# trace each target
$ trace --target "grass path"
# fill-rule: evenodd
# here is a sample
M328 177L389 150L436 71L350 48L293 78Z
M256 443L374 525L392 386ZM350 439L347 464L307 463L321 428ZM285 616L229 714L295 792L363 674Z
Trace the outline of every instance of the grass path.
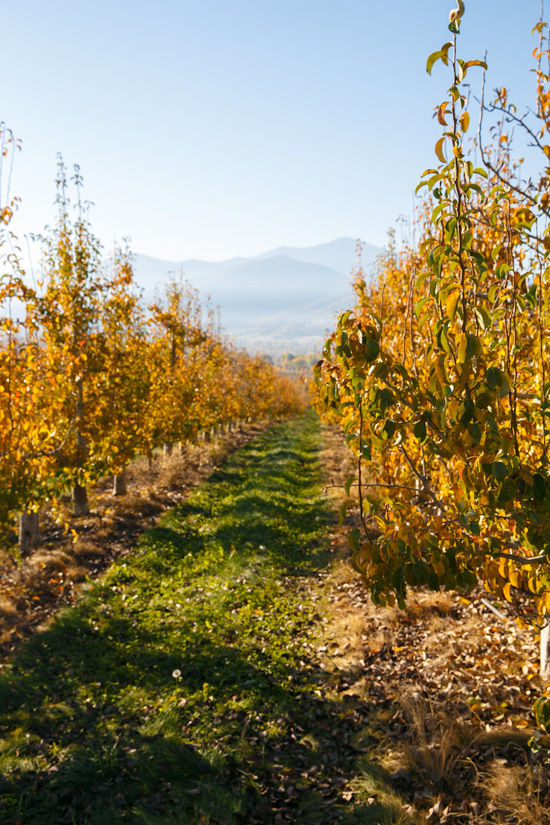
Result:
M404 822L400 800L391 794L381 773L362 758L352 744L369 711L360 701L336 697L329 673L321 666L324 618L320 586L328 568L327 526L335 518L320 490L319 429L314 415L274 428L243 448L184 503L143 536L133 556L115 564L100 582L90 585L76 606L62 613L46 630L36 634L0 672L0 825L142 823L146 825L262 823L365 823Z

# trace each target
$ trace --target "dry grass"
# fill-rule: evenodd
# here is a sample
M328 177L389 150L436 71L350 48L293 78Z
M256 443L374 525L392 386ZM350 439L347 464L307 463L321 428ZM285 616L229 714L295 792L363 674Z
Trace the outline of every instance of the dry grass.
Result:
M0 596L0 623L11 622L17 617L17 607L15 601L11 598L1 595Z
M456 777L456 769L460 761L464 762L467 758L476 734L474 727L454 718L444 705L437 706L417 693L409 692L400 699L399 703L407 729L407 736L403 738L403 760L411 774L415 775L436 796L442 792L452 790Z
M40 515L43 544L23 560L18 560L13 547L0 547L0 598L16 600L17 610L0 617L4 628L0 640L0 657L12 654L23 639L50 618L61 605L74 602L79 584L86 576L98 577L116 557L130 553L140 533L154 524L159 514L179 503L234 451L267 428L271 422L265 421L245 426L207 443L186 445L181 451L175 444L172 455L165 459L160 451L155 454L151 463L142 455L128 466L128 496L116 497L112 495L113 477L102 479L95 488L89 490L90 514L77 519L71 513L72 505L68 496L62 504L63 515L70 530L75 530L78 536L75 542L71 532L60 528L46 508ZM14 533L10 538L14 544L17 538Z
M397 790L407 799L406 814L420 823L472 825L550 825L550 758L548 749L534 756L527 745L534 733L531 703L546 688L539 679L537 638L530 630L520 630L513 621L512 607L501 606L510 620L502 622L479 600L488 594L481 590L464 599L453 593L412 591L404 611L374 608L367 591L350 564L346 534L358 521L354 513L332 539L336 560L325 590L325 614L329 619L323 664L328 671L334 664L345 673L349 684L342 694L363 702L368 711L364 727L353 745L389 774ZM327 476L340 485L353 472L342 438L328 431ZM337 506L346 496L339 486L326 490Z
M87 541L79 537L72 547L73 554L76 559L84 558L85 559L102 558L105 554L106 550L104 546L91 541Z
M46 575L55 572L65 570L72 562L69 545L66 552L58 549L53 549L48 552L41 548L31 556L26 564L27 568L32 571L43 570Z
M515 825L539 825L550 822L550 793L548 772L540 769L540 766L528 769L516 766L506 766L495 761L488 769L480 780L479 787L483 794L486 807L481 823L489 825L506 825L512 821Z

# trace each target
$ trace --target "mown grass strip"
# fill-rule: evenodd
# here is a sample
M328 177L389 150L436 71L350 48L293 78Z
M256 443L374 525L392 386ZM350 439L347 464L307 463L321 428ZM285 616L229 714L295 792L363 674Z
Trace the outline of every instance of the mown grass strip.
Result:
M319 433L314 415L275 428L242 449L183 505L165 516L159 525L144 535L132 558L114 565L101 582L91 585L77 606L61 614L48 629L32 638L0 676L0 823L106 825L122 821L155 825L171 823L232 823L276 821L275 796L265 797L265 772L297 776L281 793L281 810L293 810L296 822L330 821L319 812L339 802L325 799L311 778L319 767L304 770L304 759L315 763L317 743L306 742L294 753L296 719L311 720L342 710L322 706L323 672L315 672L304 661L304 640L315 633L319 617L306 584L327 562L325 531L332 515L320 494L318 457ZM350 819L340 806L335 822L375 821L356 810ZM394 821L390 811L379 809L376 821Z

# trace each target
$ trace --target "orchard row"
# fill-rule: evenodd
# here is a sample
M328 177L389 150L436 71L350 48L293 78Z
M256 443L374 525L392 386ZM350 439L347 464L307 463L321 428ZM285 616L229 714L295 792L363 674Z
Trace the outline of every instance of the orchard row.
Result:
M460 60L457 45L464 5L460 2L449 25L452 40L428 58L427 72L443 63L450 75L450 91L436 113L443 132L435 147L437 165L424 173L418 191L426 193L414 227L418 239L398 252L393 243L380 261L376 276L368 281L359 268L355 283L356 307L341 317L317 367L318 405L341 424L357 460L357 475L348 481L342 515L357 500L360 506L362 527L351 532L349 539L357 569L369 585L376 604L404 604L409 585L468 592L479 580L496 595L515 602L521 592L531 593L532 619L550 614L550 268L549 264L550 172L550 83L545 23L535 28L540 43L535 51L537 106L530 119L519 116L505 89L499 89L491 102L482 101L482 116L493 118L490 143L485 146L481 134L469 141L468 84L487 67L481 60ZM540 158L540 173L527 181L511 150L511 132L524 132Z
M280 375L270 362L237 349L221 332L215 311L182 278L172 277L152 304L144 306L134 280L131 251L117 248L108 264L103 262L100 245L91 233L86 211L79 201L81 182L77 174L76 219L68 197L65 169L60 162L58 186L59 219L55 228L42 238L43 256L39 286L31 288L14 255L6 259L0 287L0 522L5 526L19 513L36 513L45 501L54 502L72 488L76 512L87 510L87 485L110 473L123 478L127 463L138 454L150 455L157 446L187 441L217 426L248 417L284 416L295 412L303 403L297 384ZM10 203L2 212L4 250L14 245L8 229L13 210Z

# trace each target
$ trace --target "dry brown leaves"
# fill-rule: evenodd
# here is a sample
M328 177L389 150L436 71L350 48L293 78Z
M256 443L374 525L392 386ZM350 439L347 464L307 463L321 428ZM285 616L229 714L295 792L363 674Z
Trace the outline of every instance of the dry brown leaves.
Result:
M517 626L518 609L528 611L528 605L498 604L499 618L485 602L495 605L495 599L480 588L463 598L453 593L412 592L405 611L374 608L367 589L349 563L346 535L358 516L352 513L343 528L334 532L333 545L339 558L324 586L326 613L330 618L325 640L320 649L326 670L331 673L342 696L368 706L379 724L368 723L354 744L377 757L389 772L396 789L409 800L407 815L422 814L420 821L477 823L494 822L550 822L550 775L544 758L533 757L526 745L536 731L531 704L546 689L538 674L538 640L534 630ZM329 477L338 486L350 475L350 462L339 432L327 430ZM327 491L337 500L344 495L337 486ZM343 463L339 472L339 454Z
M128 496L115 498L112 494L112 478L104 479L90 494L90 515L77 518L69 514L70 501L64 503L69 530L58 526L47 511L41 513L42 544L28 557L19 562L13 553L0 551L0 660L12 655L23 639L50 619L61 606L72 603L76 597L81 583L88 577L98 577L115 558L130 554L140 534L155 523L160 513L178 504L227 458L249 440L264 431L269 425L268 421L254 424L245 424L208 444L186 445L181 452L175 447L168 460L156 455L150 468L145 458L136 459L128 468ZM71 532L74 528L78 537L75 541Z

